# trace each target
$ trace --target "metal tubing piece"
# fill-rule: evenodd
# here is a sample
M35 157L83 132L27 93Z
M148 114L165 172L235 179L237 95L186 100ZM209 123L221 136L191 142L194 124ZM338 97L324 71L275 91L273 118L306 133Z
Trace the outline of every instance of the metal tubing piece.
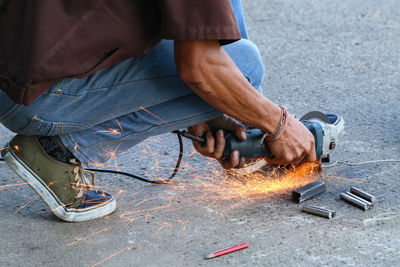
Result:
M306 204L305 206L314 208L315 209L319 209L325 211L331 212L332 213L332 217L336 216L336 211L320 207Z
M326 191L326 187L324 182L319 180L316 181L298 189L292 192L292 200L297 203L301 203L302 202L318 195Z
M323 208L310 205L304 205L301 210L303 212L319 216L324 217L330 219L336 215L336 212L332 210L330 210Z
M349 203L355 206L361 208L359 209L367 210L369 209L369 205L365 201L361 201L345 193L341 193L339 194L340 198Z
M351 193L360 197L372 203L376 200L375 196L372 195L360 189L355 187L351 187L350 190Z
M346 192L344 193L360 201L364 202L368 205L368 209L372 209L373 207L373 203L370 202L360 197L349 192Z

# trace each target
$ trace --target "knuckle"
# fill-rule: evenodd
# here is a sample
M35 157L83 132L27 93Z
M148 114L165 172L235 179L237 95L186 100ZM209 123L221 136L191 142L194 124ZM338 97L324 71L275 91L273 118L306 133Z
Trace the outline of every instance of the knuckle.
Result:
M314 145L315 145L315 139L313 135L311 139L311 144Z
M314 149L315 145L315 140L313 139L310 143L309 149L310 151Z
M225 143L225 138L222 136L217 136L217 142L219 145L223 145L224 147Z
M213 153L214 158L219 159L221 159L222 155L223 154L219 153L219 151L217 151Z
M294 157L290 156L286 157L284 159L285 162L292 162L296 159Z

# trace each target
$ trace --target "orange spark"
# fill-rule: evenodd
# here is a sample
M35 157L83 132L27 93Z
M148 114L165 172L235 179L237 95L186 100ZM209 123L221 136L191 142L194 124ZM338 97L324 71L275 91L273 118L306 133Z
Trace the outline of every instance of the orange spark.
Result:
M170 127L175 130L176 129L178 128L176 127L175 127L167 122L167 121L164 120L160 117L148 110L142 106L140 106L140 108L156 118L163 122Z
M135 204L134 207L136 207L145 202L150 201L154 199L155 199L159 198L161 194L157 195L157 196L145 199Z
M184 232L189 221L189 219L188 219L185 221L178 219L178 222L183 225L182 233L183 232Z
M224 200L245 199L248 201L253 201L257 199L264 199L277 194L285 193L296 188L307 184L317 179L320 169L319 163L308 163L300 166L294 170L270 171L272 170L255 172L245 176L236 176L233 174L227 175L219 182L207 181L208 177L195 176L190 185L180 184L174 187L176 191L180 191L192 194L192 199L204 199L212 202L207 207ZM219 177L222 173L215 172Z
M109 158L108 159L106 163L109 164L112 160L114 163L115 164L111 166L114 167L117 169L120 167L118 167L117 158L117 152L120 146L120 144L118 144L118 145L115 149L105 153L105 156ZM101 164L97 163L93 163L92 165L96 165L98 166ZM102 164L100 165L104 166L106 165Z
M113 135L121 135L121 133L119 129L112 128L108 127L103 127L107 130L98 131L94 132L94 134L101 133L105 133Z
M67 245L67 246L71 246L74 245L83 240L86 240L91 237L100 233L105 232L110 230L110 228L103 228L105 229L101 229L93 233L83 237L79 237L75 238L76 239L72 242L68 244Z
M126 227L127 226L133 222L139 219L144 218L147 216L145 215L141 215L143 216L139 216L134 218L130 218L128 219L128 223L126 223Z
M115 196L116 199L120 197L121 195L125 193L125 190L119 189L121 190L118 190L117 194Z
M169 205L159 206L155 207L146 209L130 211L128 211L120 215L122 216L119 217L125 217L126 215L135 214L143 212L157 210L161 209L165 209L171 207L171 204L167 204Z
M375 20L383 10L384 8L384 6L382 6L378 9L377 9L373 16L371 17L370 21L372 24Z
M31 199L26 203L15 211L15 213L17 213L28 205L33 201L39 197L39 195L35 196L35 197Z
M162 224L155 234L156 235L158 235L161 230L166 227L171 228L172 228L172 224L167 222L163 222Z
M189 219L187 219L183 227L182 231L186 231L185 230L189 221Z
M110 157L108 161L106 162L109 163L110 163L111 160L115 160L114 161L116 160L117 152L119 148L120 144L114 149L114 150L107 153L105 154L108 155Z
M117 123L122 133L123 129L121 125L117 119L114 120L117 122Z
M107 257L96 263L91 266L94 267L104 262L121 253L127 250L131 250L136 249L129 246L127 247L126 247L122 249Z
M14 150L18 152L20 152L21 149L18 145L14 145Z
M12 184L4 185L0 186L0 188L13 187L14 186L29 185L29 183L18 183L16 184Z
M101 166L103 165L100 163L94 162L90 162L87 164L96 168L100 167Z
M51 213L55 213L53 212L59 209L63 208L72 204L72 202L71 202L69 203L68 203L61 205L58 206L53 209L41 211L39 212L37 212L37 214L46 213L50 214Z

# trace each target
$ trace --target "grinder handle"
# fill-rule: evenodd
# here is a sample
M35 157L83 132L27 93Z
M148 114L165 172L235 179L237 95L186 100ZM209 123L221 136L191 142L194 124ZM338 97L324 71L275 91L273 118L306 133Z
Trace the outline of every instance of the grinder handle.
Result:
M242 141L237 139L234 133L228 131L224 131L226 142L225 148L223 154L223 158L229 159L231 153L236 150L239 151L241 157L250 158L263 158L267 157L272 158L274 157L270 150L265 142L260 143L259 141L263 135L262 131L258 129L250 129L246 131L247 137L247 141ZM303 120L305 121L301 121L306 127L313 135L315 139L315 146L316 154L317 158L320 158L323 152L323 129L319 122L309 121Z
M228 131L224 131L226 142L225 148L223 154L223 158L229 159L231 153L236 150L239 151L241 157L250 158L255 158L274 157L265 142L260 143L259 141L263 134L261 130L257 129L251 129L246 132L247 137L247 141L242 141L237 139L234 133Z

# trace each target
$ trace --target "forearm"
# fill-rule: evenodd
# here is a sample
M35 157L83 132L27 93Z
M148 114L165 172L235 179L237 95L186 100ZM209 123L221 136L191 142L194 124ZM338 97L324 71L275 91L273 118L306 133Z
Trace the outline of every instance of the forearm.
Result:
M246 79L226 52L222 49L217 41L175 41L175 58L181 78L190 86L192 90L208 103L220 111L248 124L267 132L274 132L280 120L281 110L278 106L260 94Z

